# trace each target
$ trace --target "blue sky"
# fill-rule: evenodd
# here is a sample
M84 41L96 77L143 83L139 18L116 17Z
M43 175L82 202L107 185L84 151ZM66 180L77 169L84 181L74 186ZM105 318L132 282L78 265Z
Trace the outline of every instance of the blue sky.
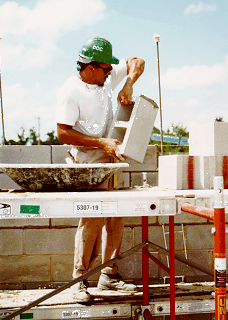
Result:
M158 33L161 37L159 45L161 80L163 126L165 130L173 125L180 124L189 129L194 123L202 123L213 122L215 117L223 117L224 121L228 121L227 97L228 93L228 29L227 22L228 0L209 1L163 0L158 1L148 0L135 1L125 0L78 0L6 1L0 0L0 47L2 78L2 89L6 139L16 139L21 127L27 129L27 134L31 127L38 128L38 118L40 118L41 139L46 139L46 132L56 129L55 118L56 92L68 77L76 73L76 61L78 52L85 41L90 38L97 35L107 38L113 45L114 55L121 59L136 56L143 58L146 63L145 71L134 87L134 96L144 94L159 103L157 76L157 52L153 36ZM113 102L116 106L116 96L121 87L119 85L113 97ZM158 113L155 125L159 127L160 119Z

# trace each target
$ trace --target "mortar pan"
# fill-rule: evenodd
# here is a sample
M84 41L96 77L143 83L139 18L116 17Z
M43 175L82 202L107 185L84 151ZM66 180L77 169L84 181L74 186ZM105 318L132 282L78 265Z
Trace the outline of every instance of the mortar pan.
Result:
M114 172L121 168L130 166L128 163L96 163L92 164L85 163L81 164L6 164L0 164L2 171L21 187L23 190L27 191L62 192L95 190L100 185L107 179L112 176Z

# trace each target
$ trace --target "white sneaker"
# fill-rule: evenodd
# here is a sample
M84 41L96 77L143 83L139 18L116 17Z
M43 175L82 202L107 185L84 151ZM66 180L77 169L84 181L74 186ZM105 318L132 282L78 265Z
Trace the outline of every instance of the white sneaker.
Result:
M104 274L101 273L98 283L98 289L103 290L113 290L129 292L136 292L137 290L137 289L136 285L132 284L128 284L123 281L121 276L118 273L114 275Z
M88 302L90 299L90 295L87 289L89 285L88 281L86 280L82 280L84 281L81 281L72 286L71 285L71 290L74 300L76 300L78 302Z

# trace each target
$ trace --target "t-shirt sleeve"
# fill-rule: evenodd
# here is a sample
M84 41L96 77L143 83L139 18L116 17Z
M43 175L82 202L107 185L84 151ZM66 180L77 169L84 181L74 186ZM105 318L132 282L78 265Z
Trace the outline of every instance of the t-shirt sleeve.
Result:
M74 126L78 120L79 118L79 109L78 100L69 93L64 90L60 89L57 95L57 99L56 118L56 123L66 124L67 125Z
M111 74L111 78L112 90L114 90L117 86L127 75L127 65L125 59L121 59L118 65L113 65L113 70Z

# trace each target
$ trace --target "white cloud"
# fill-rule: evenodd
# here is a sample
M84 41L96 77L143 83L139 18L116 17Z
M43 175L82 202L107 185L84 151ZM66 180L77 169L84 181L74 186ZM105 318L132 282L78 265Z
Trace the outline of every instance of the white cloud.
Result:
M186 8L184 12L186 15L193 14L198 14L202 12L212 12L217 10L217 5L215 4L207 4L200 2L196 5L197 4L191 4Z
M168 89L174 90L179 89L184 89L189 87L198 86L209 85L221 82L228 78L228 55L224 63L217 64L210 66L205 65L197 66L184 66L179 69L175 68L171 68L165 73L161 77L161 82L162 86Z
M189 107L196 107L200 106L200 104L199 100L198 100L194 98L191 98L189 99L184 102L184 106Z
M3 90L4 96L4 100L3 102L5 123L6 137L7 140L12 139L17 139L17 132L20 132L20 128L23 127L28 130L33 127L37 127L38 121L38 117L40 118L42 138L43 139L47 138L45 136L48 131L55 130L56 132L55 115L55 106L56 96L58 88L56 87L49 90L44 91L39 83L35 83L32 87L28 88L24 87L20 83L16 83L12 85L4 85Z
M91 25L104 18L105 3L101 0L41 0L37 2L35 7L31 9L25 6L20 6L15 2L9 1L0 6L0 26L2 41L2 55L6 68L14 68L19 67L23 69L33 66L43 66L51 60L53 55L58 51L56 44L57 40L63 35L71 31L75 31L84 26Z

